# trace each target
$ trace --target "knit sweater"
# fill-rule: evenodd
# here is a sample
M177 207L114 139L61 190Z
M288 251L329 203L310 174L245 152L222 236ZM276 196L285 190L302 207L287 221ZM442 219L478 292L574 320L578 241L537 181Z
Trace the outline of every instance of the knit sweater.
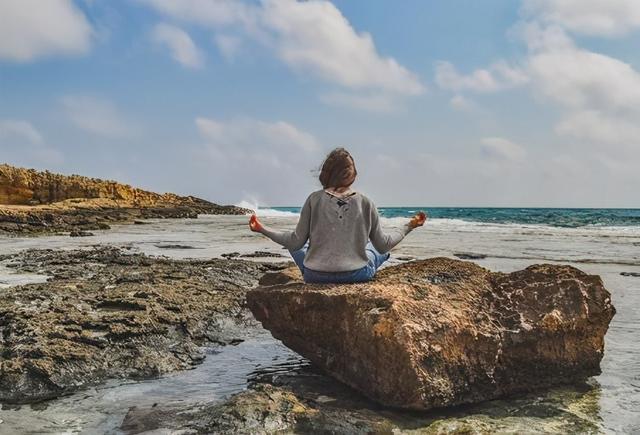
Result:
M315 271L342 272L360 269L368 263L365 247L369 239L379 253L386 253L399 243L411 230L408 224L389 233L382 232L377 209L372 201L358 191L347 197L339 197L320 189L310 194L303 205L296 228L292 231L277 231L265 226L261 232L275 242L292 251L301 249L308 240L309 246L304 259L304 266Z

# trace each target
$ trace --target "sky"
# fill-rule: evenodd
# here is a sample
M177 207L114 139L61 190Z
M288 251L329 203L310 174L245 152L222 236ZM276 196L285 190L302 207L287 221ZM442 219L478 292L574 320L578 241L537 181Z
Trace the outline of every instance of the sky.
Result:
M353 188L366 194L379 206L635 207L640 204L640 0L367 0L0 0L0 162L26 167L112 179L155 191L195 195L226 205L243 201L262 206L300 206L310 192L322 188L316 178L323 159L330 150L341 145L353 154L359 175Z

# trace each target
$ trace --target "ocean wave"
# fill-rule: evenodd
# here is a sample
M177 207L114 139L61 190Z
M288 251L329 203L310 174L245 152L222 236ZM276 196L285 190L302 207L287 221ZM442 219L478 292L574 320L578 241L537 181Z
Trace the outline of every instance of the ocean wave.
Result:
M285 211L268 208L258 208L256 212L259 216L276 217L300 217L299 213L297 213L290 211Z
M578 227L561 227L548 224L504 223L492 223L459 219L437 218L433 218L428 220L425 226L437 231L473 232L486 233L506 233L528 235L562 236L564 235L572 237L611 237L640 238L640 227L636 226L611 226L589 225ZM398 218L386 218L393 221Z
M556 221L543 222L527 221L517 222L506 220L490 220L485 216L480 216L480 212L474 209L468 209L479 216L465 216L446 217L436 215L443 210L436 210L435 216L430 216L425 225L435 231L471 232L492 233L506 233L526 235L547 235L589 237L613 237L640 238L640 226L631 224L627 221L618 221L613 225L609 222L587 223L580 225L558 225ZM380 208L380 220L383 226L392 227L399 227L407 223L416 208ZM249 201L243 201L237 205L254 210L260 216L287 218L295 219L299 217L299 207L261 207ZM533 212L540 214L541 210L533 210ZM498 212L505 213L505 209ZM558 213L558 211L551 210L551 212ZM605 211L601 210L601 214Z
M234 205L251 210L259 216L274 217L298 217L299 213L293 211L283 210L279 210L271 208L265 207L260 207L257 202L253 201L242 200L238 203Z

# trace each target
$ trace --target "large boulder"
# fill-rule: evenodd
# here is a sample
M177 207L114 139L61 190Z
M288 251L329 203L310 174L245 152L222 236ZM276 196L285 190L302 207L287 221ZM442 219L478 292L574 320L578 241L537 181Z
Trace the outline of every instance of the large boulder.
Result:
M599 364L604 352L604 337L615 310L599 276L588 275L573 267L543 264L508 274L491 272L473 263L444 258L434 258L386 268L372 282L355 284L306 284L296 280L269 286L263 285L247 293L247 302L255 317L278 339L338 379L383 405L420 410L475 402L556 385L576 382L600 373Z

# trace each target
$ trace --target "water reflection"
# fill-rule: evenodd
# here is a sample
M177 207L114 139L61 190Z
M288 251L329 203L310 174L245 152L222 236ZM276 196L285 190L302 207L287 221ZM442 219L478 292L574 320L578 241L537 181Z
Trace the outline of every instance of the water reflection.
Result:
M599 404L602 391L598 383L592 379L583 384L566 386L510 398L489 401L476 404L426 412L401 411L385 408L367 399L357 392L325 375L310 365L295 365L280 364L265 368L249 376L250 383L268 383L287 389L303 400L312 409L317 411L317 418L324 422L347 419L366 426L387 427L410 431L430 430L436 433L509 433L586 434L607 432L602 423Z

